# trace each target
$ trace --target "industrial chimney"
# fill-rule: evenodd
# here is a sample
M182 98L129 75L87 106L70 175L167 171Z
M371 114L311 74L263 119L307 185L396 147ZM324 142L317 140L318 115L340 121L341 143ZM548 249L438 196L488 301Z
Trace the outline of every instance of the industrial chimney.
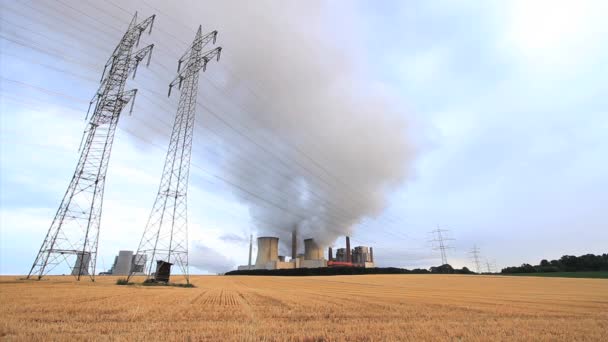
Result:
M252 268L252 239L253 235L250 235L250 241L249 252L248 265L248 269L251 270Z
M350 243L350 239L349 236L346 236L346 256L347 262L352 262L351 251Z
M294 229L292 233L292 256L291 254L292 260L295 260L297 257L297 229Z
M333 252L332 247L328 247L328 261L333 261Z
M266 264L271 261L279 261L278 252L278 246L279 238L275 237L258 237L258 248L256 261L255 266L256 269L262 269L266 268Z
M370 256L370 262L374 263L372 262L374 262L373 247L371 247L369 248Z

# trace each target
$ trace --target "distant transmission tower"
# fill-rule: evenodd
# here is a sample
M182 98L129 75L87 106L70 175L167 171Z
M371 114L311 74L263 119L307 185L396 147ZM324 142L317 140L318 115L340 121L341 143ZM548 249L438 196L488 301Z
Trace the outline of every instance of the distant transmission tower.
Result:
M72 267L71 272L79 281L82 276L89 276L94 282L98 245L99 231L106 174L115 132L123 108L129 101L134 100L137 90L124 90L127 78L132 72L134 78L138 64L146 57L149 65L153 44L133 53L133 46L138 45L141 34L149 27L151 33L154 15L137 24L137 12L124 35L105 65L98 91L91 101L90 106L95 102L95 107L84 133L80 148L81 154L74 174L28 275L28 279L35 275L39 280L63 261ZM131 102L131 112L134 106Z
M494 272L495 262L492 262L492 263L488 260L486 259L485 265L488 273L492 273Z
M444 237L442 233L444 233L448 232L448 230L442 229L437 228L437 229L430 232L431 233L436 235L436 237L430 242L436 242L437 244L438 245L433 247L434 250L440 250L441 254L442 261L442 265L446 264L449 262L447 260L446 249L452 248L446 244L446 241L452 240L454 239Z
M208 62L215 58L219 59L222 47L218 47L203 53L203 49L211 40L215 45L217 30L203 36L199 27L195 39L178 62L178 76L169 84L169 97L173 87L177 85L181 92L178 108L174 123L158 193L139 245L137 255L144 255L147 266L146 274L148 279L156 276L155 262L158 266L162 263L177 264L189 284L188 257L187 201L187 193L196 103L197 99L199 70L205 71ZM133 275L132 271L129 278Z
M480 251L479 249L475 244L473 248L469 253L470 253L474 263L475 264L477 273L481 273L481 269L479 257Z

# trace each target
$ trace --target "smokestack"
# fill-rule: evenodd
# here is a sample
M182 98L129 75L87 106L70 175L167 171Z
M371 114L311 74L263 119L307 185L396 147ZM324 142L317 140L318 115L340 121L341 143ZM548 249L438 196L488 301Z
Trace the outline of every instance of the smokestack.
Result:
M327 260L332 261L334 260L334 254L332 250L331 251L331 247L330 246L327 250Z
M369 248L370 256L370 262L372 262L373 264L374 260L373 251L373 247L371 247Z
M254 235L250 235L250 239L249 254L248 265L248 269L251 269L252 267L252 236Z
M292 254L291 258L295 260L297 257L297 231L295 228L292 232Z
M346 236L346 256L347 262L352 262L351 251L350 244L350 240L349 236Z

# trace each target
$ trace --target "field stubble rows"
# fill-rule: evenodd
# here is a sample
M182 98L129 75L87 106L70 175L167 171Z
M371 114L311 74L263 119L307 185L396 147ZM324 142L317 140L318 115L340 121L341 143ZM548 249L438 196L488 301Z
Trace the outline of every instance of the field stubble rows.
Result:
M197 288L116 286L114 277L98 277L98 282L76 282L68 277L51 277L45 281L23 281L13 277L0 277L0 338L8 340L92 340L267 340L358 340L396 341L411 340L608 340L608 280L441 275L368 275L363 276L305 277L195 276L192 281Z

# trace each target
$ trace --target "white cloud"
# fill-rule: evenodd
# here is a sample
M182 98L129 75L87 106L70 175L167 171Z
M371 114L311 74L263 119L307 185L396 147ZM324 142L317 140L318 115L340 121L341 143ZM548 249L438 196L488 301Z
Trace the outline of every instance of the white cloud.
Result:
M505 15L503 43L507 52L512 54L523 62L532 64L536 68L546 69L583 66L592 59L605 42L608 29L605 18L608 11L608 2L591 0L585 1L551 0L539 0L533 1L515 0L507 2L507 6L504 10Z
M9 232L30 233L41 233L41 241L43 237L42 235L47 229L51 222L53 211L46 208L16 208L6 209L4 208L0 210L0 229L3 241Z
M234 269L236 264L232 259L225 256L216 250L205 245L198 241L193 241L189 257L190 265L198 269L212 273L222 273Z
M450 55L449 54L449 49L443 46L439 46L426 50L424 50L412 55L395 57L402 59L397 62L397 69L401 75L406 81L421 85L429 86L441 76L442 72L445 72Z

